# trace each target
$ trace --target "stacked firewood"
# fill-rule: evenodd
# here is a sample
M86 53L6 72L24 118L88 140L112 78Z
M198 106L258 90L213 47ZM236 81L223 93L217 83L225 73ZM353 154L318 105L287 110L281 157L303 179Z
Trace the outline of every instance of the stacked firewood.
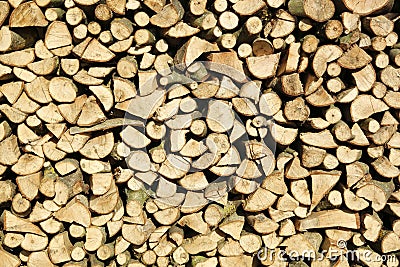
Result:
M45 267L49 266L84 267L194 266L198 267L297 266L399 266L400 236L400 130L400 42L396 32L400 27L400 3L392 0L136 0L0 0L0 126L0 267ZM351 252L357 257L330 257Z

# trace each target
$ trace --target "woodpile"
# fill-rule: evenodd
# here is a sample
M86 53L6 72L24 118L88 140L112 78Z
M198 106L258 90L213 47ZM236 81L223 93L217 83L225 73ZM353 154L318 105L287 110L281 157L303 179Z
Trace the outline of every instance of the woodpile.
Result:
M88 267L192 266L201 267L293 266L304 267L347 266L392 267L400 265L400 59L400 2L391 0L103 0L2 0L0 6L0 267Z

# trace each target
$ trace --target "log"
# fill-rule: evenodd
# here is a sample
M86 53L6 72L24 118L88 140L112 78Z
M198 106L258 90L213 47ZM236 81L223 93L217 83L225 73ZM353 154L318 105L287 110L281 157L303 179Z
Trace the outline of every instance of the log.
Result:
M325 45L318 48L314 57L313 62L313 69L317 77L321 77L325 72L327 68L328 63L333 61L341 57L343 52L342 51L339 46L331 45Z
M302 9L304 10L304 14L310 18L311 19L318 22L323 22L328 20L334 15L335 11L335 7L333 2L329 0L326 0L318 2L317 3L312 1L306 0L304 0ZM320 15L323 14L322 16Z
M61 221L71 222L69 223L74 222L83 226L88 227L90 224L91 215L90 212L87 207L83 204L77 201L71 200L65 207L58 210L55 214L56 219L57 219Z
M2 264L4 267L7 266L11 266L13 267L20 266L21 262L21 261L19 258L12 254L2 249L0 250L0 254L2 258L3 259Z
M44 27L48 25L48 23L44 15L41 10L36 4L36 3L32 1L21 4L17 8L16 7L12 13L11 12L10 19L10 27L27 27L31 26L38 27Z
M266 6L266 3L262 1L258 0L253 0L255 1L239 1L235 3L232 7L235 12L240 15L243 16L253 15L255 13ZM222 12L222 8L221 7L217 8ZM214 8L215 6L217 4L214 4Z
M111 0L41 0L31 1L0 1L0 99L0 181L1 231L0 266L148 266L329 266L330 257L320 251L360 252L387 259L373 262L362 256L355 260L342 258L330 265L397 266L398 261L390 262L388 257L399 252L399 192L396 181L400 174L399 94L400 82L397 3L392 0L373 1L291 0L219 0L213 1ZM314 254L309 259L291 258L289 253L304 253L303 249ZM348 242L346 247L340 247L339 241ZM279 256L286 252L285 261Z
M294 30L295 26L295 20L293 16L288 12L282 9L279 9L277 13L275 22L271 29L270 36L274 38L284 37L288 35Z
M354 69L363 67L370 63L372 59L364 50L355 45L344 53L337 61L339 65L343 68L350 69Z
M45 40L44 41L46 48L50 50L51 51L55 51L58 49L63 49L68 48L67 52L72 50L72 47L70 47L72 43L72 39L71 35L68 30L67 26L65 22L57 21L53 21L49 26L46 32Z
M30 46L34 44L35 40L35 33L31 34L25 29L13 29L11 30L9 26L2 26L0 29L0 35L2 38L2 44L0 45L0 49L2 52L9 51L13 51L23 49Z
M365 5L358 5L360 4L355 1L351 0L346 0L342 3L351 11L353 11L357 9L357 13L361 15L368 15L377 11L382 11L386 9L390 9L393 4L393 2L389 0L381 2L377 4L373 1L368 1L363 4Z
M0 203L4 203L12 200L15 194L16 186L8 180L4 181L1 181L0 186L3 189L2 192L0 200Z
M317 212L313 212L311 215L304 219L300 220L296 222L296 226L299 231L306 231L307 229L324 228L334 227L339 226L344 228L355 229L359 229L360 225L360 219L358 213L350 213L336 209L324 211ZM340 221L334 219L336 218L340 218Z
M250 72L257 78L262 79L266 79L271 77L275 75L279 61L280 57L280 53L277 54L267 55L256 57L250 57L246 58L247 65L249 69ZM265 64L268 62L272 62L272 64Z
M180 2L176 0L167 5L165 5L160 9L162 10L157 10L157 14L151 17L150 19L150 23L156 26L163 28L167 28L175 24L180 20L182 19L184 11L182 6Z

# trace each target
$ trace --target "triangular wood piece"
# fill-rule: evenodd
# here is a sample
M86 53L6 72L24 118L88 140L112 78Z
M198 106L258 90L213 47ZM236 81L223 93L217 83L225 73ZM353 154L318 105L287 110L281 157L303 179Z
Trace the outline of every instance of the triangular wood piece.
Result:
M80 57L82 57L84 52L87 48L89 44L92 39L91 37L86 38L86 39L75 46L72 51L73 53Z
M121 15L125 15L125 11L127 3L127 1L125 0L106 0L106 3L109 8L115 13ZM96 0L91 0L94 1ZM83 0L79 0L81 1Z
M338 209L331 209L329 210L325 210L317 212L313 212L305 218L300 220L296 220L296 229L303 232L309 229L324 228L335 228L340 227L352 229L360 229L360 217L358 213L353 213L345 211Z
M25 219L20 218L14 215L10 212L9 211L5 211L2 216L3 222L3 230L6 231L12 232L27 233L38 234L36 235L46 236L46 234L37 226Z
M172 26L182 19L182 18L184 14L184 10L180 2L175 0L173 0L170 4L163 6L162 9L150 18L150 23L161 28L167 28Z
M42 172L38 172L33 174L25 176L20 176L16 178L16 181L18 185L19 190L24 197L29 200L32 200L37 196L41 181L41 180L43 176Z
M113 90L114 98L115 102L119 103L125 101L134 97L137 95L136 88L135 84L127 79L125 79L118 77L113 77ZM171 94L171 91L168 92ZM172 90L174 89L169 89Z
M62 104L58 106L58 108L61 114L65 119L68 123L75 124L78 119L78 117L82 111L82 109L85 104L87 99L87 95L82 95L78 97L77 97L73 103L67 104Z
M389 232L382 233L383 237L381 237L381 249L382 253L386 253L385 254L390 252L397 251L400 249L400 238L396 233L387 231Z
M43 121L47 123L59 123L63 121L64 119L62 115L60 113L57 106L53 103L51 103L46 106L42 106L36 113L37 116Z
M359 124L356 123L352 126L351 131L351 132L354 137L354 138L348 141L351 144L361 146L367 146L369 145L369 141L365 135Z
M373 114L385 111L389 109L389 106L385 105L387 104L381 100L376 98L371 95L367 95L363 94L356 97L356 99L351 103L350 110L351 119L355 122L356 122L363 119L369 118Z
M83 204L76 199L73 199L63 208L57 211L54 215L55 218L61 221L70 223L74 222L81 225L85 227L89 227L90 226L91 218L91 214L88 208Z
M11 13L9 23L11 27L44 27L49 24L40 8L38 7L34 1L30 1L20 5Z
M356 45L355 45L343 54L337 61L340 66L347 69L358 69L363 67L370 63L372 60L372 58L367 52Z
M188 37L194 35L199 32L200 32L200 29L193 27L188 24L181 21L182 22L179 22L168 30L166 33L167 35L171 37L176 38Z
M156 90L151 94L143 97L139 96L121 103L118 103L114 106L118 109L128 112L133 115L145 119L150 118L154 113L157 109L159 107L163 104L166 96L165 90ZM151 103L151 105L148 104Z
M207 57L210 62L207 62L207 68L212 71L218 72L234 80L242 83L249 80L245 75L243 67L243 63L238 57L236 52L230 51L231 52L226 52L212 53Z
M71 260L71 253L73 249L73 246L70 240L68 235L68 231L63 231L65 232L60 233L53 237L49 243L48 250L49 256L51 260L52 263L57 264L66 262Z
M1 259L0 263L0 267L16 267L20 266L21 262L18 257L15 256L6 251L1 248L0 249L0 259Z
M2 12L0 12L0 25L2 25L7 18L9 14L11 7L9 2L8 1L4 1L0 3L0 10L2 10Z
M51 261L47 253L47 251L35 251L30 254L28 260L27 265L34 267L44 266L51 267L55 267L55 266Z
M21 154L18 144L18 140L16 136L14 135L13 135L0 142L0 151L4 151L7 153L0 153L0 164L5 165L11 165L16 164Z
M35 51L33 48L29 48L27 49L26 49L9 53L0 55L0 62L5 65L16 67L25 67L29 64L33 62L35 59Z
M112 91L109 86L101 85L97 86L89 86L89 90L93 92L93 93L100 102L106 112L110 110L113 106L114 102L114 97Z
M321 200L335 185L338 182L341 175L341 171L337 171L335 170L330 172L324 171L315 171L311 172L312 186L312 199L310 208L310 212L318 205Z
M284 175L282 171L274 171L273 173L269 175L262 181L261 186L261 187L279 195L284 195L288 190L288 189L285 183Z
M235 213L234 213L223 221L219 226L219 229L223 232L233 237L234 239L239 240L244 224L245 220L244 216L240 216Z
M286 170L285 176L289 179L301 179L306 177L309 176L309 171L303 167L301 165L300 159L297 157L295 157L289 164Z
M381 120L381 126L396 125L400 124L399 123L393 116L389 111L385 111L385 112Z
M189 66L191 64L199 57L204 53L209 52L215 51L219 51L219 48L217 44L208 42L208 41L199 38L195 36L194 36L185 43L177 52L174 60L176 64L181 64L185 65L181 67Z
M77 125L82 126L91 126L96 124L105 120L106 118L95 97L94 96L90 96L86 101L85 105L83 106L82 111L77 122Z
M246 60L247 66L251 74L253 74L256 78L261 79L266 79L274 76L277 70L278 65L280 58L281 53L275 53L277 54L265 55L257 57L250 57L246 58Z
M286 253L291 253L295 252L302 253L305 251L312 252L316 252L314 247L312 245L303 234L297 234L288 238L281 243L280 246L285 247L286 247Z
M62 135L67 129L66 124L64 123L55 123L53 124L46 124L47 129L58 139L62 136Z
M328 129L318 132L305 132L300 134L300 138L302 142L311 146L315 146L316 147L329 149L331 148L335 148L339 147L330 131Z
M72 43L72 38L68 28L65 22L57 21L55 21L51 23L47 29L44 42L47 49L54 49L58 48L67 47L71 45Z
M298 134L298 129L294 128L284 127L276 123L271 123L269 129L270 127L271 134L274 140L279 144L285 146L287 146L294 142Z
M111 52L108 48L101 44L97 39L93 39L89 37L87 39L73 49L73 52L79 56L84 60L92 62L107 62L114 58L115 54Z
M244 211L255 212L262 211L267 209L272 206L275 202L277 198L277 196L268 190L264 189L260 187L253 193L247 197L247 198L243 206Z
M25 84L25 92L32 100L42 104L50 103L52 100L49 90L49 80L45 78L42 76L38 76L34 81Z
M329 106L335 103L335 99L325 90L323 86L320 86L315 92L311 94L306 97L306 101L311 105L317 107L324 107Z
M24 87L24 83L22 82L11 82L13 83L8 83L1 86L0 89L1 92L6 98L9 103L14 104L20 96L22 92Z

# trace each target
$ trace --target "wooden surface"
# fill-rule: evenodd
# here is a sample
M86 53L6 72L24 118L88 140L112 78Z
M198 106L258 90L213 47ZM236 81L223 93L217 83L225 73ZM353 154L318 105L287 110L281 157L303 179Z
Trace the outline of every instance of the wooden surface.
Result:
M400 236L400 130L400 44L398 37L400 26L400 2L392 0L152 0L2 0L0 4L0 243L0 267L39 267L48 266L85 267L194 266L198 267L305 266L315 267L334 266L399 266ZM358 259L346 258L331 260L323 252L348 251L363 253ZM318 256L310 259L283 259L277 256L281 252L302 254L311 252ZM378 260L372 261L365 257L367 252Z

